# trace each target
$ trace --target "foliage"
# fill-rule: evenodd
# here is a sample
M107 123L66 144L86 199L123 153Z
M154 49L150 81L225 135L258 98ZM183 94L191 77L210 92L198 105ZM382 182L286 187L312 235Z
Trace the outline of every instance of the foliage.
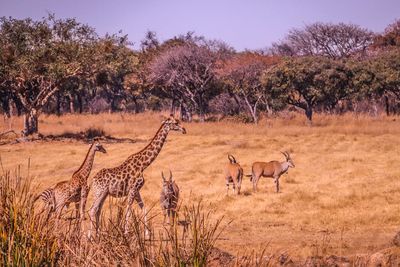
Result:
M181 118L190 121L196 113L202 122L210 112L220 112L224 115L240 115L245 112L257 123L260 111L271 114L284 108L289 104L304 109L310 121L313 111L333 111L339 102L346 112L366 97L374 97L373 109L379 99L384 98L388 107L388 98L399 103L398 68L399 19L389 25L382 34L376 35L367 29L351 24L314 23L299 29L292 29L283 41L273 44L268 55L253 51L237 52L222 41L210 40L190 32L160 42L155 32L147 31L138 51L133 50L127 36L120 33L100 37L94 29L73 19L57 19L53 14L41 20L5 18L0 18L0 108L7 116L24 114L23 135L37 134L39 130L39 115L44 112L60 115L66 112L99 112L160 110L169 109L170 113L180 112Z
M266 87L269 87L276 97L281 97L286 99L287 103L305 110L308 120L311 121L313 109L318 105L323 105L329 108L333 107L341 100L353 93L352 78L352 72L343 62L322 57L300 57L286 60L276 66L265 72L264 77L264 83Z
M257 109L259 105L263 100L268 109L272 100L269 94L262 85L260 77L261 78L262 73L272 65L278 62L278 58L276 57L264 56L257 53L245 52L234 56L227 60L224 65L219 71L219 77L227 88L229 92L239 99L243 99L253 119L253 123L257 123L258 119ZM239 101L236 102L240 105Z
M376 48L396 47L400 47L400 19L397 19L397 20L388 26L385 30L383 34L377 35L374 39L373 47Z

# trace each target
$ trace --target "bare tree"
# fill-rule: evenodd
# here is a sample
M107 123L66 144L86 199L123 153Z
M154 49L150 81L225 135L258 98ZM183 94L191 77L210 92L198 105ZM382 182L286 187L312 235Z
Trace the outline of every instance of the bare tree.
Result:
M317 55L326 56L332 58L345 58L357 53L363 53L372 42L373 38L373 33L369 30L362 28L358 25L341 23L337 24L325 23L318 22L307 26L303 29L292 29L287 35L283 41L278 43L273 44L270 50L272 54L289 56L298 55L304 55L308 56L313 55Z
M164 51L151 62L150 67L149 79L154 87L158 88L164 96L178 102L182 105L186 112L196 111L199 115L201 121L204 121L207 108L208 100L217 93L213 91L212 85L215 77L215 67L217 63L217 59L216 54L209 49L205 45L201 45L191 42L185 43L187 44L172 47Z

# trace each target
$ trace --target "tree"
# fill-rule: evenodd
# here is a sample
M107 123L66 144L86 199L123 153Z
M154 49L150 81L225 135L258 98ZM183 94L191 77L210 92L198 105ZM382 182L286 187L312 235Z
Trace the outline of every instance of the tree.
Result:
M184 108L185 112L189 113L189 121L191 118L191 112L196 111L199 115L201 121L205 121L205 116L207 109L208 100L218 92L213 91L212 85L215 80L215 69L217 62L217 55L204 44L189 41L182 45L174 46L162 52L150 63L148 80L152 82L153 88L160 89L159 93L172 100L174 104L175 100Z
M73 19L57 20L52 15L40 21L34 21L30 19L19 20L5 17L0 19L0 45L5 64L1 84L14 95L18 102L22 107L24 115L24 126L23 135L29 135L38 132L38 117L42 109L52 95L60 89L61 85L69 79L78 76L89 75L95 71L93 57L94 52L92 44L98 39L93 29L77 22Z
M386 99L386 111L388 116L390 112L389 103L388 98L394 98L399 104L400 100L400 49L391 49L391 50L383 52L378 55L370 60L370 68L373 73L373 78L371 82L371 88L376 95L381 96L383 95Z
M264 71L279 60L275 57L264 56L256 53L248 52L238 54L225 62L224 66L218 71L219 77L227 86L230 93L234 95L236 102L240 105L239 99L243 99L252 118L254 123L258 123L258 107L262 100L264 99L268 109L268 98L264 91L264 87L262 86L261 77Z
M375 48L385 48L396 47L400 47L400 19L397 19L396 21L391 24L387 27L386 28L383 34L379 34L374 38L374 42L372 46Z
M313 110L317 105L328 105L331 107L335 106L338 102L353 93L352 80L352 72L343 62L322 57L300 57L286 60L274 67L264 73L263 80L264 86L269 87L277 97L281 97L286 99L287 103L300 108L304 110L310 124L312 120Z
M277 55L292 56L296 55L303 56L313 56L318 55L336 59L341 58L346 58L357 53L363 53L371 43L373 38L373 34L372 32L357 25L340 23L339 24L323 23L318 22L307 26L303 29L292 29L287 35L283 41L278 43L274 43L270 49L270 53Z

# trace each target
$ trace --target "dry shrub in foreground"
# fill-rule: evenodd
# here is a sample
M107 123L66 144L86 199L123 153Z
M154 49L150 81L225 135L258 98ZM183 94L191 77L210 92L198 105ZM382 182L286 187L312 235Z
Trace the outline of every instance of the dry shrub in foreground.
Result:
M0 184L0 238L1 266L48 266L57 264L60 255L55 236L53 234L53 225L45 223L44 216L36 215L32 207L33 197L30 193L30 182L20 176L19 171L12 177L9 171L1 173Z
M181 208L181 218L185 218L184 228L180 223L176 223L172 226L166 226L158 230L151 225L154 217L150 219L149 226L152 238L146 239L144 233L145 228L142 218L135 214L131 217L129 234L124 234L124 209L116 205L112 207L115 213L108 218L102 217L102 221L98 236L94 238L88 238L84 229L79 225L78 220L63 221L59 222L59 227L55 228L53 219L46 223L46 213L35 212L30 178L24 178L17 172L13 175L7 171L0 175L0 236L1 266L134 266L206 266L211 252L223 229L221 225L222 218L212 219L212 210L207 208L200 202L194 205Z

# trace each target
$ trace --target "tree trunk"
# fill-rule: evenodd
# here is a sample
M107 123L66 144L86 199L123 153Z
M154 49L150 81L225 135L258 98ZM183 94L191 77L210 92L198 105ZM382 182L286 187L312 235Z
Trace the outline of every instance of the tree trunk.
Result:
M176 100L172 99L170 107L170 114L175 115L175 101Z
M56 115L59 116L61 115L61 97L59 92L57 92L56 97Z
M237 106L235 110L235 114L239 114L240 112L241 107L239 98L238 97L236 94L233 94L233 97L235 102Z
M78 98L79 111L80 115L83 111L83 100L81 94L78 94L77 98Z
M313 113L312 106L309 104L307 104L307 106L305 110L305 113L307 118L307 122L310 126L312 123L312 117Z
M26 136L27 136L38 133L38 111L34 108L26 112L24 115L24 126L23 135Z
M184 104L186 103L180 102L180 117L182 121L184 121L191 122L192 120L192 114L188 107Z
M204 122L205 120L205 106L204 104L202 95L200 95L199 98L199 114L200 122Z
M72 95L70 96L69 97L69 101L70 113L75 113L74 104L74 99Z
M390 114L390 108L389 99L387 95L384 96L385 102L386 115L389 116Z
M247 105L251 115L254 123L256 124L258 123L257 110L257 106L259 99L258 99L254 105L254 106L251 105L247 97L248 96L244 96L244 99Z

